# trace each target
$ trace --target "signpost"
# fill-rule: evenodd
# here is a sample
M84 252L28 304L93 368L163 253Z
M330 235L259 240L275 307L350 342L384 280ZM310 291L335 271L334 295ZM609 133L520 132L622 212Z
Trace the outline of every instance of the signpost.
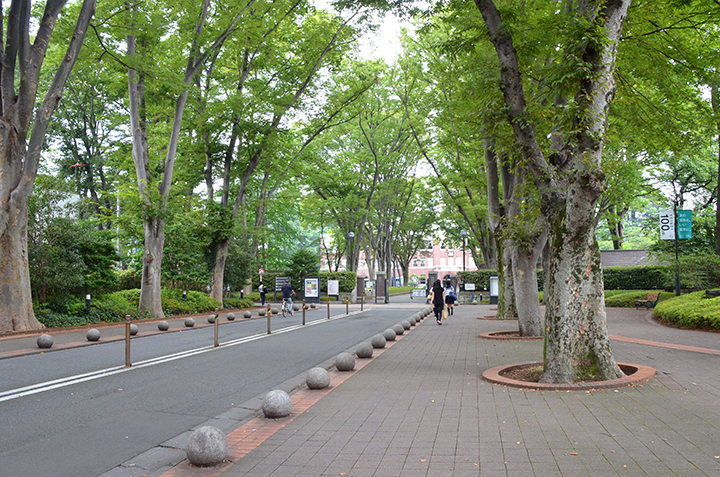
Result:
M660 236L661 240L674 240L676 260L678 269L676 272L676 296L680 295L679 257L679 240L692 239L692 210L677 210L676 207L672 210L662 210L659 215L660 223Z
M277 292L281 292L282 290L282 286L284 285L285 281L290 281L290 277L275 277L274 297L274 301L277 301Z

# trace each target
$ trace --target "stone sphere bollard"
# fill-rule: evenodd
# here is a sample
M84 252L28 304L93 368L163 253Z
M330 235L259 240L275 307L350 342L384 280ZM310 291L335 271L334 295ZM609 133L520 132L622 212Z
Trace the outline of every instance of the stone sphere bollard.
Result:
M54 343L54 341L51 335L47 334L41 334L37 339L37 345L38 347L43 349L47 349L52 347Z
M385 348L386 344L387 344L387 340L383 335L379 334L372 336L371 342L371 346L374 348L379 349Z
M408 330L412 327L411 326L410 322L406 320L402 320L400 323L400 325L405 329L403 330Z
M184 322L185 326L188 327L194 327L195 323L195 320L192 318L187 318Z
M245 311L243 315L244 318L248 319L252 317L252 312L248 311Z
M362 342L356 349L356 354L358 358L364 359L371 358L373 354L373 348L371 344L367 342Z
M159 331L167 331L169 328L169 323L166 321L162 321L157 324Z
M139 330L138 326L134 324L131 324L130 327L130 332L131 336L134 336L138 334Z
M397 324L392 326L392 330L395 331L396 335L403 335L405 330L405 329L401 324Z
M272 314L274 315L279 314L279 309L275 307L274 306L271 310Z
M340 353L337 357L335 361L335 365L338 371L352 371L355 366L355 359L352 354L346 352Z
M395 341L396 339L396 333L392 328L388 328L383 332L383 336L386 340L387 341Z
M189 438L186 449L186 454L189 462L194 465L199 466L214 466L222 463L228 456L228 446L227 439L224 433L215 427L209 426L204 426L194 431Z
M416 325L416 320L415 316L412 316L407 320L411 326L412 327Z
M215 315L208 315L207 320L208 323L213 324L215 321Z
M258 315L261 316L265 316L267 311L266 309L262 308L258 310Z
M311 303L310 306L310 308L314 309L315 307L316 309L316 305L315 303Z
M226 315L226 319L229 321L234 321L236 317L234 313L229 313Z
M309 389L323 389L327 388L330 384L330 379L329 372L325 369L321 367L316 367L309 370L306 376L306 383Z
M91 329L86 332L86 339L89 341L94 342L99 341L100 337L100 331L96 329Z
M272 390L263 398L262 405L262 409L265 416L269 418L279 418L289 416L292 410L292 400L287 392L280 390Z

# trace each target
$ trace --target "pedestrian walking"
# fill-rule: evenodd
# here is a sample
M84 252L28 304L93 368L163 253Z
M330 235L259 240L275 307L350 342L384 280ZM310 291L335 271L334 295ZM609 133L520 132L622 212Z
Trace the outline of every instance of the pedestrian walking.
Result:
M447 305L447 309L448 315L454 315L453 310L454 304L457 298L455 293L454 288L451 284L450 281L446 281L444 289L445 297L445 304Z
M437 323L440 325L442 324L442 313L445 306L445 294L440 280L438 278L434 284L430 296L430 301L433 305L433 309L435 314Z
M259 288L259 289L261 301L261 306L263 306L264 308L266 298L266 294L264 286L261 281Z

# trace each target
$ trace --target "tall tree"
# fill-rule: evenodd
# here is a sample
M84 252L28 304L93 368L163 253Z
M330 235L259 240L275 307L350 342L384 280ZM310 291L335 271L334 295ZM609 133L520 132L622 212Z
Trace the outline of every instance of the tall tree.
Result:
M216 53L235 30L242 16L253 4L253 0L240 7L231 8L227 5L212 4L210 0L204 0L198 8L191 8L186 12L176 12L182 29L185 15L196 18L191 31L183 76L176 88L170 129L165 147L165 158L157 165L152 163L148 138L148 123L146 115L146 70L151 60L147 56L148 41L153 25L139 22L143 15L131 6L129 22L132 26L126 40L129 63L128 74L128 83L130 110L130 120L133 142L133 155L139 195L143 207L144 251L141 291L138 310L162 318L164 314L161 304L161 270L165 237L166 217L183 117L191 87L196 76L209 57ZM217 9L220 18L214 17ZM154 44L157 55L160 50ZM157 185L157 193L151 189Z
M352 24L361 13L360 8L345 19L319 11L304 11L309 7L304 2L292 1L276 18L269 15L260 29L263 33L255 38L255 43L245 42L235 65L237 86L233 102L234 113L229 141L224 148L220 213L231 223L241 220L243 227L247 228L246 193L257 168L265 161L259 204L254 225L257 230L266 224L263 205L288 177L286 172L313 140L333 123L335 115L347 105L343 100L328 110L322 110L316 128L299 141L294 153L283 150L279 136L291 136L283 127L289 115L305 101L310 92L316 91L324 70L339 66L356 32ZM225 262L232 235L224 232L216 237L211 296L216 297L222 290ZM265 5L269 13L277 9L276 1ZM296 44L297 51L288 51L285 46L290 43ZM212 177L212 163L208 162L206 169ZM346 101L352 102L353 93L345 97ZM270 176L271 169L282 173ZM295 65L288 69L288 63Z
M50 119L60 99L63 89L77 58L95 8L95 0L84 0L77 15L77 21L63 60L57 64L53 79L33 117L33 109L36 105L39 80L47 50L51 44L51 37L59 16L66 2L62 0L47 0L41 20L32 17L30 0L13 0L7 13L0 11L6 41L0 54L2 61L0 68L0 164L0 303L0 331L38 329L42 327L35 317L33 309L27 253L28 207L38 170L43 143ZM34 32L34 40L31 44L31 32Z
M507 23L492 0L475 0L482 15L499 61L501 88L517 144L540 192L541 209L549 227L549 258L546 272L545 357L543 382L569 382L590 375L597 379L612 379L623 375L612 354L607 331L600 252L595 236L595 212L603 187L601 164L603 140L609 107L615 87L614 70L618 44L630 1L566 2L559 13L555 4L541 18L552 19L561 30L555 50L563 56L556 58L549 57L541 59L549 64L549 96L554 97L556 120L550 135L550 145L540 138L537 119L531 110L513 35L519 25ZM513 12L517 18L527 21L527 12L523 15ZM531 104L542 108L541 101Z

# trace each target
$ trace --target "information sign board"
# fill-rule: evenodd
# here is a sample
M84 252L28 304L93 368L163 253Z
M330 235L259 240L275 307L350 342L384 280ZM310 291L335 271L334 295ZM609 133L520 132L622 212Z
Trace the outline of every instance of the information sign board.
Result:
M678 239L692 239L692 210L677 210L677 215Z
M339 295L339 280L328 280L328 295Z
M659 212L660 232L660 236L661 240L675 240L675 232L674 215L673 210L662 210Z
M275 277L275 291L278 292L282 291L282 287L284 284L286 280L290 282L290 277Z

